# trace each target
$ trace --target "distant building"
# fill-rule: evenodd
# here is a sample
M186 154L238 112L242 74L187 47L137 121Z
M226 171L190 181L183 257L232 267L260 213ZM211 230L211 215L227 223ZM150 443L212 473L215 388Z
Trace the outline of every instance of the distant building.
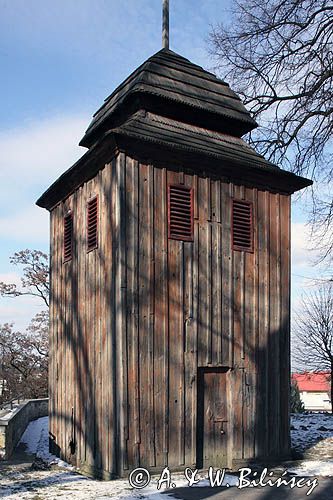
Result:
M310 411L331 411L330 390L330 372L306 372L304 373L296 373L292 374L292 379L297 383L300 393L301 400L304 404L305 410Z

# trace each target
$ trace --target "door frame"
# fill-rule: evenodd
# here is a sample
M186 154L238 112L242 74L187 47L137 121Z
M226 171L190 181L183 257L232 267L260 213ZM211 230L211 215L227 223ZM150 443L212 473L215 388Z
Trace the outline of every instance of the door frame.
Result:
M230 366L223 366L213 367L199 367L197 374L197 418L196 441L196 467L200 469L204 468L204 391L204 377L206 373L225 373L226 377L226 388L227 410L229 424L226 439L227 466L230 467L232 462L232 458L230 453L231 449L232 435L233 430L232 425L230 382L230 374L232 370ZM213 466L215 464L208 464Z

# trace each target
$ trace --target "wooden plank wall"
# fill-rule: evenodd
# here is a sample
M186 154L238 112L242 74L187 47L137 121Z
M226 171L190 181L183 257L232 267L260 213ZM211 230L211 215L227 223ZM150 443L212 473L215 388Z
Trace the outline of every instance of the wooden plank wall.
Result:
M196 433L197 367L226 366L232 368L230 379L231 418L233 431L231 446L233 458L237 460L268 456L288 452L289 324L289 197L188 174L141 164L130 158L126 158L125 190L126 194L126 269L136 275L127 284L127 297L135 305L136 329L128 346L128 405L132 412L130 421L135 424L135 430L128 437L129 458L126 465L132 467L144 464L153 469L168 464L178 468L196 463ZM167 239L166 193L168 183L183 184L194 188L195 237L193 244ZM231 251L230 209L232 197L251 201L253 205L255 252L247 253ZM127 306L126 328L133 332L133 314Z
M50 393L51 401L51 430L64 458L92 470L100 470L122 475L139 465L158 470L166 464L173 468L195 465L197 434L197 375L199 367L229 367L229 409L231 434L227 445L233 461L286 453L289 448L288 410L289 372L289 228L290 208L288 196L253 189L139 163L121 152L115 160L52 212L51 235L52 280ZM167 183L183 184L194 188L194 243L169 240L167 236ZM233 197L252 201L254 217L254 253L231 251L231 201ZM86 201L96 193L99 197L99 248L87 254L85 248ZM67 209L73 209L75 225L75 255L71 263L62 264L62 218ZM75 428L76 453L71 456L68 444Z
M117 409L115 403L120 397L116 374L114 329L115 325L114 297L116 268L113 261L113 237L116 220L114 208L118 188L115 176L116 164L115 159L112 165L106 165L95 178L84 184L72 195L54 209L51 214L51 327L50 402L50 431L54 439L54 448L65 460L76 464L90 474L97 474L101 471L106 471L105 477L111 477L116 474L118 446L115 427ZM86 207L88 200L98 195L99 216L98 249L88 252L86 246ZM74 236L73 257L71 261L63 263L63 218L69 209L73 212ZM70 448L70 441L74 441L74 448Z

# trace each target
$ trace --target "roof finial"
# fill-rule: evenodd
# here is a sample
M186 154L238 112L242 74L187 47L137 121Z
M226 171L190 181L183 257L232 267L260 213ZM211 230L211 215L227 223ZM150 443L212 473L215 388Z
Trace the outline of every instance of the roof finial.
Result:
M169 0L163 0L163 19L162 40L162 44L163 48L168 49L169 49Z

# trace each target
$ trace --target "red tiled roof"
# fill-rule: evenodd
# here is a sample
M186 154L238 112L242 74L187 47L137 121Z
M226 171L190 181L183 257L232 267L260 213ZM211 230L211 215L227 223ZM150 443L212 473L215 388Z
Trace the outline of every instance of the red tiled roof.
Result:
M330 390L330 376L329 372L319 372L315 373L311 372L307 372L303 373L292 373L292 380L296 381L300 391L329 392Z

